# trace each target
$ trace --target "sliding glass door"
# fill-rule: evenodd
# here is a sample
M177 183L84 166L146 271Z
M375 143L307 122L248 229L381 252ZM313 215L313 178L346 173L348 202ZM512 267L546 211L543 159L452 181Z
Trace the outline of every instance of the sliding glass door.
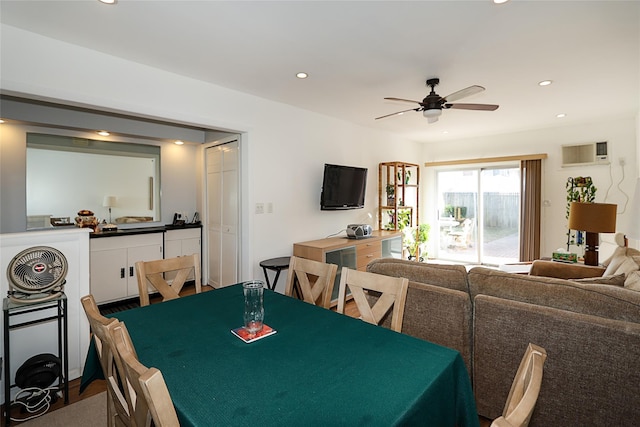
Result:
M520 170L517 164L501 167L452 170L445 170L437 172L438 204L438 258L466 263L496 265L517 261L519 257Z

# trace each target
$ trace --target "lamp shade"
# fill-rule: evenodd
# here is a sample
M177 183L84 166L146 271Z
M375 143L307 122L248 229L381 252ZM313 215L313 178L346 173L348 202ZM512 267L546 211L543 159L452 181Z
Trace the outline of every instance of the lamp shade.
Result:
M614 233L616 230L616 217L617 205L613 204L596 203L571 202L570 207L568 229L583 231L595 233Z
M114 207L116 203L116 197L114 196L104 196L103 201L103 207Z

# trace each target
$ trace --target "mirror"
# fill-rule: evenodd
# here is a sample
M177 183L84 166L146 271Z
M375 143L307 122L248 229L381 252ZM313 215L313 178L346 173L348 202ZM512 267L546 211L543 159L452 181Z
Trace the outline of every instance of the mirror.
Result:
M160 220L160 146L102 141L67 136L27 133L27 229L57 226L73 225L79 210L91 210L100 221L104 220L118 224L133 224Z

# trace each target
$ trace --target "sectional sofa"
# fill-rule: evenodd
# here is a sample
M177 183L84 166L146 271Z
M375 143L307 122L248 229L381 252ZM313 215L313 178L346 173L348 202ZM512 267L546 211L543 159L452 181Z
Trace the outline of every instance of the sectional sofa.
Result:
M640 292L620 286L510 273L477 266L468 272L464 266L423 263L393 259L377 259L368 264L367 271L398 277L407 277L410 281L405 310L402 332L458 350L462 355L471 376L479 415L493 419L501 415L515 372L529 342L542 346L547 352L542 388L530 426L640 426Z

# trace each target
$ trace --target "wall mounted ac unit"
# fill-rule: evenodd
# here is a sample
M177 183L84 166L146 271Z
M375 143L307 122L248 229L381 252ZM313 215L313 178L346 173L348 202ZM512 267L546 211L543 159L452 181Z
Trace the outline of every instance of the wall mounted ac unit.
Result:
M571 145L562 145L562 167L602 164L609 164L607 141L603 142L599 142Z

